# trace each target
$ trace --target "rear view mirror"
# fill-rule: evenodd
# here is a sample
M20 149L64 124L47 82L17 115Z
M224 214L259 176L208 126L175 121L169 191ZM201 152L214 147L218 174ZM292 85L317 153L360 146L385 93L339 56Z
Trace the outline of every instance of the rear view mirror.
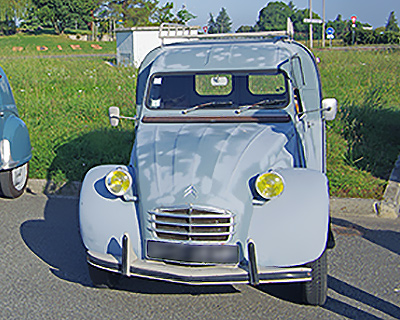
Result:
M334 120L337 112L337 100L334 98L327 98L322 100L322 104L323 114L325 120L328 121Z
M115 127L118 126L120 118L120 111L118 107L113 106L109 108L109 118L111 126Z
M228 78L224 76L216 76L211 78L211 84L213 87L218 86L227 86L229 82Z

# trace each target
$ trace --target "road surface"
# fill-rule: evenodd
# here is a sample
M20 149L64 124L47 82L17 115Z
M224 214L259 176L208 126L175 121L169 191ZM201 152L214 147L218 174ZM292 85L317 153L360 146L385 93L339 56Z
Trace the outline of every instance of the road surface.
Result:
M261 290L247 285L195 287L132 279L122 282L120 290L100 289L92 287L86 265L84 248L80 240L78 220L78 199L73 197L48 197L41 194L28 194L14 200L0 199L1 220L0 225L0 281L2 289L0 293L0 319L7 319L400 319L400 219L395 220L383 219L366 215L333 215L333 224L337 242L336 248L329 253L328 299L324 307L313 307L299 304L297 298L299 288L296 284L267 286Z

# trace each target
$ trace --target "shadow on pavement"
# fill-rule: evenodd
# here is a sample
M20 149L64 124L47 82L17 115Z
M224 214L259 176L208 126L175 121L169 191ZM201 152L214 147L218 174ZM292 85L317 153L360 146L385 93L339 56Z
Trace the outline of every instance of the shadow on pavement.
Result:
M400 308L394 304L386 301L362 290L346 283L332 276L328 276L328 288L336 292L341 295L362 303L382 312L395 318L398 318L400 314ZM259 289L266 293L279 299L298 304L302 304L301 297L301 284L275 284L259 286ZM365 311L328 296L326 303L322 308L330 311L350 319L382 319Z
M55 197L49 197L44 210L44 219L36 220L30 220L23 223L20 228L21 236L25 243L33 253L50 266L50 271L56 276L61 279L90 287L92 286L87 266L85 249L80 237L78 211L78 199ZM234 293L239 292L232 286L194 286L165 283L161 281L132 278L119 277L117 288L121 290L137 293L164 294L190 294L194 295L222 293Z
M116 283L113 288L120 290L144 294L188 294L192 295L215 294L219 294L236 293L241 292L230 285L203 285L199 286L195 285L185 285L173 283L163 282L165 281L143 279L139 278L127 278L120 275L116 275Z
M368 229L356 224L343 219L337 218L332 218L333 230L340 234L341 233L352 235L357 235L362 237L367 240L384 248L400 256L400 233L395 231L387 230L376 230Z
M328 296L326 304L322 307L325 309L335 313L344 317L347 319L354 319L373 320L377 320L382 318L373 315L365 311L359 309L341 301L329 297Z
M44 212L44 220L30 220L26 221L21 225L20 230L22 238L31 251L50 266L50 271L59 278L78 283L90 287L91 283L87 270L85 252L83 245L80 239L78 217L78 200L74 199L49 197L46 204Z
M346 283L332 276L328 276L328 284L329 288L342 295L352 299L358 301L395 318L400 317L400 307L353 286ZM331 311L351 319L380 319L380 318L342 302L332 298L328 298L324 308Z
M298 304L303 304L302 297L302 284L298 283L288 283L286 284L269 284L259 285L257 288L261 291L267 294L286 301Z

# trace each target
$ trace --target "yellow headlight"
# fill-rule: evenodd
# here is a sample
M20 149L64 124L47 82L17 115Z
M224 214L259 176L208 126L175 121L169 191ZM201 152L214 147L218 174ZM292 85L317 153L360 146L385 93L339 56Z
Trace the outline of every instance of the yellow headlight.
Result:
M282 193L284 189L284 185L283 178L278 174L274 172L268 172L258 176L255 183L255 187L259 195L265 199L269 199L274 198L278 196Z
M108 174L107 175L105 179L105 184L108 191L117 196L121 196L127 192L127 191L130 187L132 183L132 179L129 173L126 171L122 169L118 168L118 169L112 171Z

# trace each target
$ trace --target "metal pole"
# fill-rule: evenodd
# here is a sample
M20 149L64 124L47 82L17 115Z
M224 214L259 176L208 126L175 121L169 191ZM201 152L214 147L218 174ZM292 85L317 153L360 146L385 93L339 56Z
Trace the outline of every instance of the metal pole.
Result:
M325 0L323 0L323 17L322 32L322 46L325 47Z
M313 27L311 22L310 25L309 29L310 35L310 48L313 48ZM309 0L309 7L310 15L310 19L312 19L312 0Z

